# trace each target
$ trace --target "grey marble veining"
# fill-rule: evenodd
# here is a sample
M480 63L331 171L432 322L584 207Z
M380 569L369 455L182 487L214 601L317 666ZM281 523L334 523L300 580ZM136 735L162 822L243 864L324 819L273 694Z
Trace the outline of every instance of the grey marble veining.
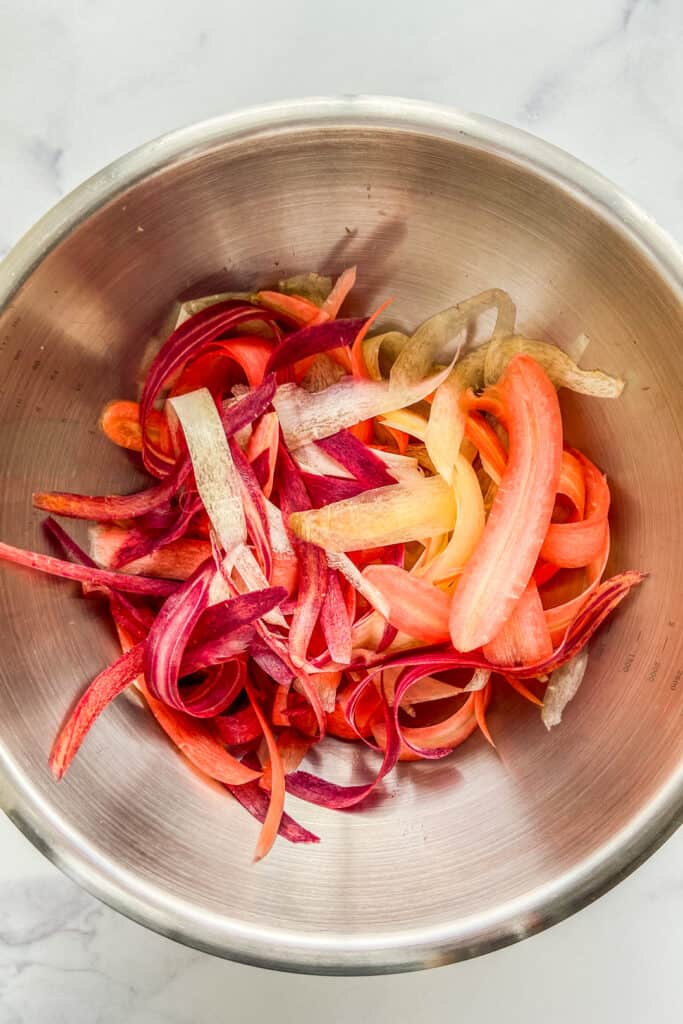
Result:
M228 0L201 0L191 5L171 5L165 0L111 3L101 0L3 0L0 32L1 254L66 191L120 153L173 127L249 104L295 95L356 92L405 94L477 110L534 132L574 153L617 182L677 238L683 241L683 3L679 0L575 0L570 4L533 0L423 1L353 0L323 8L306 0L264 0L256 7ZM50 866L5 819L0 820L0 1024L196 1024L203 1021L298 1021L435 1021L454 1016L473 1023L501 1020L566 1024L573 1021L669 1024L683 1019L683 992L678 961L683 944L683 836L677 835L632 877L578 916L517 946L468 963L415 976L357 979L308 979L268 973L215 960L147 932L92 899Z

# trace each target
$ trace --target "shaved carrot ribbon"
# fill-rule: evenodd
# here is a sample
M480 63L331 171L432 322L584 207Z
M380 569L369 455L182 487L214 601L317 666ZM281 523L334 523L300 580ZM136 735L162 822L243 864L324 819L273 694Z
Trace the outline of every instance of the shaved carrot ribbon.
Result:
M142 681L141 688L147 703L159 725L173 743L188 760L201 772L211 778L226 785L241 785L259 777L260 773L248 768L225 750L212 723L197 719L167 705L153 696Z
M456 519L451 537L444 549L428 562L420 574L424 579L437 583L451 583L462 572L479 543L485 527L485 513L483 497L476 474L467 460L462 455L458 455L454 463L453 484L456 503Z
M143 434L143 461L147 469L156 476L166 476L169 470L164 461L159 461L159 455L147 430L148 420L161 391L172 386L188 363L228 332L248 322L260 322L264 330L279 333L272 314L251 304L227 301L208 307L181 323L166 341L151 364L147 373L140 403L140 418Z
M348 428L351 434L364 444L370 444L373 436L373 420L366 420L356 424L352 424Z
M603 547L605 529L610 501L610 493L605 478L587 458L579 453L570 457L582 465L585 482L585 492L586 514L579 522L550 525L541 549L540 556L547 561L555 565L566 568L578 568L589 564L598 557Z
M343 271L317 313L317 316L310 321L311 325L323 323L327 320L335 320L341 307L356 281L356 267L354 266ZM346 370L351 373L352 366L349 352L345 347L330 349L329 355ZM305 372L310 364L300 367L301 371Z
M269 498L272 492L279 439L279 422L277 416L273 411L261 417L251 433L246 450L246 455L249 461L253 463L261 456L265 455L264 470L261 481L264 497Z
M126 573L181 581L187 579L211 554L211 546L207 540L183 537L172 541L150 554L125 564ZM114 526L105 526L93 528L91 535L91 552L96 562L106 567L110 567L128 536L130 531Z
M359 331L350 349L350 358L351 370L354 376L359 379L371 379L363 355L363 343L369 331L379 317L388 307L393 302L393 298L387 298L374 311L363 326Z
M486 719L486 709L489 701L491 684L490 679L484 688L474 693L474 712L477 725L485 737L488 743L495 749L495 744L490 733Z
M371 724L379 710L381 702L379 694L374 687L368 688L359 701L355 710L354 727L349 725L346 714L349 701L356 687L352 684L338 692L337 699L333 711L327 713L327 728L330 734L338 738L353 741L370 736L372 731Z
M539 698L519 679L514 676L505 675L504 678L511 687L513 689L525 699L530 702L541 708L543 707L543 701Z
M450 597L426 581L410 575L406 570L390 565L369 565L362 575L382 594L388 605L388 619L393 626L428 645L445 641L449 635Z
M573 453L565 448L562 454L562 461L558 493L565 495L574 506L577 518L583 520L585 512L586 490L586 480L583 465L577 453ZM554 527L550 524L549 533ZM552 562L553 558L548 560Z
M170 391L170 396L179 396L205 386L215 394L221 394L227 390L235 380L233 373L236 364L243 373L250 387L257 387L263 380L273 347L271 342L252 336L245 336L216 341L185 367Z
M289 295L275 291L261 290L256 295L257 300L262 305L288 317L296 323L305 325L320 321L321 309L308 299L294 295ZM326 319L328 314L324 314Z
M490 689L486 686L484 700L477 702L477 693L469 694L461 708L436 725L417 727L404 727L400 730L401 744L399 761L415 761L434 755L443 756L465 742L478 728L480 719L484 721L482 714L482 704L484 712L490 699ZM377 721L373 726L373 734L380 747L384 749L386 733L383 723ZM479 721L477 714L477 704L479 704Z
M450 631L454 647L461 651L469 651L488 643L499 631L512 612L532 573L549 525L560 475L562 451L562 422L555 389L540 366L527 356L517 356L512 359L498 385L494 405L504 417L509 437L509 454L506 468L481 540L462 575L451 606Z
M42 572L46 574L93 585L101 585L116 591L153 597L166 597L172 595L177 589L178 585L170 581L138 576L131 576L122 572L112 572L88 566L78 565L46 555L20 549L0 542L0 560L6 561Z
M396 484L378 487L351 498L329 504L322 508L297 512L290 516L289 525L297 536L331 551L355 551L377 546L401 543L439 534L452 528L456 515L456 505L452 489L438 476L416 480L415 484L405 485Z
M492 663L500 665L531 664L544 660L552 655L553 645L541 601L536 584L532 580L527 586L509 618L503 625L499 632L483 649L484 654Z
M245 678L245 689L264 736L270 760L270 800L267 813L259 836L254 855L254 861L260 860L270 851L277 835L284 811L285 787L285 778L280 754L277 743L272 730L260 706L249 681Z
M160 483L140 492L123 496L92 496L58 492L41 492L33 494L33 506L56 515L102 522L110 522L123 519L140 517L152 511L172 499L190 474L192 466L188 458L181 458L170 475Z
M371 315L358 333L351 347L349 355L351 372L356 379L370 379L362 352L363 342L370 328L385 309L394 301L390 298L382 303ZM372 440L373 434L373 420L366 420L349 427L350 432L360 441L365 444L369 444Z
M578 571L579 583L578 587L573 579L566 590L541 594L545 607L545 615L553 644L559 643L565 632L598 587L605 570L609 556L610 540L609 527L605 521L601 548L595 559L586 568Z
M495 483L499 484L505 471L507 460L507 454L502 442L491 425L476 411L471 411L467 417L465 424L465 437L473 443L479 452L484 468Z
M51 752L49 760L49 767L55 778L61 779L67 770L94 721L115 697L119 695L142 672L144 663L144 644L138 644L119 658L95 678L77 704L59 733Z
M337 279L334 286L322 305L319 315L322 318L326 316L332 319L336 318L343 303L354 286L356 281L357 272L357 268L354 266L344 270Z

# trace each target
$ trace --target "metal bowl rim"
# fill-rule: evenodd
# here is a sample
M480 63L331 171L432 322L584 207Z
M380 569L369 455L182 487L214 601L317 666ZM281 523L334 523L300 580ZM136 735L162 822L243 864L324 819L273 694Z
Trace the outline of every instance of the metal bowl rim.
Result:
M99 899L143 925L190 946L238 961L275 969L322 974L373 974L415 969L462 960L510 944L566 918L614 886L655 851L683 820L683 763L629 825L572 870L551 882L486 914L426 929L384 934L370 932L351 937L285 931L264 925L252 926L205 912L149 886L102 858L37 793L0 742L0 803L13 821L42 853ZM394 97L352 96L293 100L256 107L206 120L164 135L142 145L106 166L66 196L30 229L0 264L0 310L42 261L79 224L136 181L212 147L276 132L293 133L314 128L355 128L401 130L448 140L507 159L570 192L623 234L648 258L671 289L683 300L683 255L668 235L623 192L602 175L560 149L528 133L486 117L425 102Z

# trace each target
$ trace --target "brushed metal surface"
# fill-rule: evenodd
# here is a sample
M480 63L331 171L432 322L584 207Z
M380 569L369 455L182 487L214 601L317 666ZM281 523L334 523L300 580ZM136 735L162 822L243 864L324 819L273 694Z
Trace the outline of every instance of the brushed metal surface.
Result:
M576 161L530 136L480 118L398 100L351 99L310 101L245 112L174 133L123 158L72 193L22 240L1 267L0 537L25 547L45 544L29 498L35 486L102 492L138 486L140 479L127 456L114 452L96 428L100 407L111 396L130 395L148 331L179 292L248 287L311 268L331 273L359 264L358 310L391 293L393 320L407 327L453 301L494 285L507 289L518 303L523 331L567 343L583 330L593 339L584 363L625 375L628 389L617 403L563 395L571 441L595 456L609 475L614 498L612 567L649 569L651 577L593 642L588 678L561 728L547 735L535 710L510 693L497 695L490 718L499 753L475 738L447 762L403 766L384 786L385 797L357 814L336 814L292 801L294 814L323 837L318 847L277 844L272 855L256 867L249 862L257 827L231 799L191 775L134 701L121 698L91 733L65 782L56 785L47 774L46 759L56 728L83 685L117 652L112 630L76 587L0 566L0 799L7 812L49 857L101 898L140 921L187 943L236 959L290 970L359 973L426 967L473 955L518 939L563 917L608 888L648 854L680 821L682 782L681 580L683 265L674 245L612 185ZM315 763L325 775L343 782L363 778L365 755L331 742Z

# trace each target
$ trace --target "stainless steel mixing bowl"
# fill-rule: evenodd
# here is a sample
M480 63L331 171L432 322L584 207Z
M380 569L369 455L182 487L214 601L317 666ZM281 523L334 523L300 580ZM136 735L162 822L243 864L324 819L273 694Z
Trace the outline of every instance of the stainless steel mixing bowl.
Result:
M312 268L332 273L359 264L358 309L392 294L394 320L411 326L436 309L493 285L507 289L518 302L523 330L566 344L583 330L592 338L585 362L625 376L629 386L619 402L563 395L571 439L605 466L613 491L613 568L645 568L652 574L593 643L588 678L560 728L547 735L534 708L501 691L490 716L498 753L475 737L447 761L401 767L371 808L344 815L293 802L295 814L323 837L319 846L278 845L264 863L250 863L257 827L230 798L192 775L134 700L120 699L94 728L64 783L52 782L45 763L56 730L82 686L117 653L111 630L74 586L0 566L0 749L2 805L35 844L93 894L144 924L199 948L247 962L299 971L363 973L419 968L472 956L531 934L588 903L641 862L676 826L682 806L681 558L683 263L671 241L615 187L577 161L530 136L487 120L402 100L348 99L292 103L221 118L164 137L117 161L67 197L18 244L0 270L2 376L0 537L25 547L44 544L29 498L37 485L101 493L140 485L138 472L97 431L98 412L107 398L131 394L147 331L180 292L246 287ZM365 756L333 742L315 762L323 774L341 781L363 777Z

